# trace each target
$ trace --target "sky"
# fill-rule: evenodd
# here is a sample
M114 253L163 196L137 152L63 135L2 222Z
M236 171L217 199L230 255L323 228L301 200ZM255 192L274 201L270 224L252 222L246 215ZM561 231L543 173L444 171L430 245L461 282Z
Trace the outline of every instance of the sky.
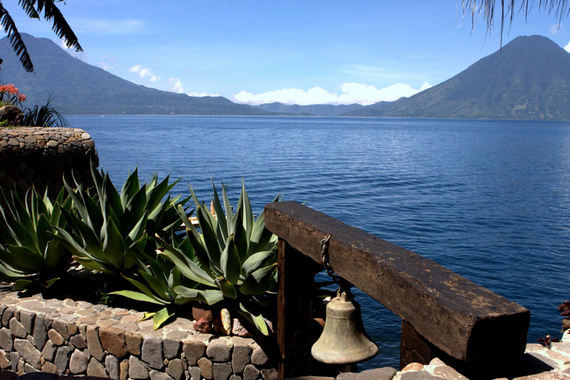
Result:
M277 101L287 104L370 104L408 96L442 82L457 74L478 60L500 48L500 27L498 21L490 32L486 29L486 20L477 15L472 23L471 13L464 14L461 0L404 1L392 0L237 0L229 1L207 0L67 0L57 4L78 37L84 53L69 53L90 64L98 66L120 77L144 86L196 96L222 95L235 102L257 104ZM547 36L570 53L570 17L563 18L561 24L556 16L537 6L538 0L527 18L516 9L513 24L506 23L503 38L503 45L518 36L538 34ZM15 20L20 31L51 39L62 45L47 22L28 19L15 0L4 0L3 4Z

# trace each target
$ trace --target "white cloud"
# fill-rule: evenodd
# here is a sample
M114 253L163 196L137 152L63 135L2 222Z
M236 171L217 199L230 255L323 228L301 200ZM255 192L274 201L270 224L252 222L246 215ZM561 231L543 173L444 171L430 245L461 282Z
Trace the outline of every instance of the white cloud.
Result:
M187 93L187 95L195 97L218 97L221 95L217 94L211 94L204 92L189 92L191 93Z
M144 79L152 83L158 81L159 77L158 77L152 73L150 69L142 67L141 65L136 65L132 67L131 66L130 72L135 73L137 73L141 79Z
M563 27L561 24L552 24L550 28L550 32L552 35L556 35L559 32L565 29Z
M66 43L62 40L60 42L60 47L69 54L75 58L79 59L86 62L85 53L82 51L79 52L75 50L75 48L71 48L67 47Z
M102 56L100 61L95 64L104 70L108 71L110 69L114 68L115 64L115 60L111 57L104 55L106 56Z
M569 54L570 52L570 40L568 43L564 48Z
M169 77L169 81L171 85L171 86L170 90L177 93L184 93L184 91L183 84L179 78L175 78L171 77L170 79Z
M74 30L77 32L89 33L90 32L101 34L131 34L140 32L144 30L144 21L134 19L116 20L86 19L73 19Z
M266 103L279 102L285 104L296 104L300 105L321 104L349 104L358 103L364 105L369 105L381 101L393 101L403 97L408 97L413 95L430 87L430 83L424 82L420 89L415 89L409 85L404 83L398 83L379 89L371 85L349 82L342 85L340 94L330 92L318 86L305 90L293 88L287 89L280 89L258 94L253 94L243 90L236 94L234 98L237 102L255 105Z

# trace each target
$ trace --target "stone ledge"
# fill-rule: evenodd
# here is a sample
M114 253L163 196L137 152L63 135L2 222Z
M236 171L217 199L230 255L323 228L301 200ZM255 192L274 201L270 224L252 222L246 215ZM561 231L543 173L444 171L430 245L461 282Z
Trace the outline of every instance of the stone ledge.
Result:
M0 153L5 153L17 152L23 150L42 150L51 154L51 152L79 151L80 150L86 152L94 149L95 145L90 135L83 130L76 128L54 128L32 127L2 127L0 130Z
M162 379L166 380L197 379L276 379L276 371L266 359L263 363L252 359L254 351L258 353L261 349L253 339L230 336L218 336L198 333L193 328L193 320L180 318L158 330L153 330L151 320L141 321L142 313L137 311L92 304L84 301L45 299L38 295L22 298L15 292L7 292L0 299L0 370L11 370L20 374L39 371L64 375L83 375L116 379Z
M24 193L33 184L42 192L47 186L51 195L55 195L62 186L62 176L74 170L77 179L80 183L89 184L91 180L89 166L90 161L97 166L98 162L98 155L95 148L95 144L90 135L83 130L75 128L11 127L0 127L0 187L9 188L15 187Z

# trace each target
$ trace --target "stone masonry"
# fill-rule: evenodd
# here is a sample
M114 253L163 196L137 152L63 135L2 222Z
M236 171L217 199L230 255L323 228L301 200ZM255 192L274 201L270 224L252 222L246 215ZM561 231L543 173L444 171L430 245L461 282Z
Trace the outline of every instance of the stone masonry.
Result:
M47 185L52 195L57 193L61 187L63 174L75 169L77 179L82 182L88 181L90 177L89 166L90 159L96 165L98 165L98 158L94 142L89 134L80 129L74 128L9 127L0 127L0 187L9 188L17 187L20 191L26 191L32 183L42 192Z
M9 370L21 374L39 371L61 375L86 376L126 380L131 379L172 380L190 379L239 380L276 379L276 371L274 366L253 339L230 336L216 336L196 332L193 328L193 321L180 317L156 331L152 328L152 320L141 321L142 313L137 311L92 304L84 301L44 299L39 295L20 298L16 292L2 294L0 301L0 370Z
M86 376L115 379L188 380L252 380L277 378L276 367L253 339L233 336L217 336L195 332L191 319L179 318L158 330L153 330L151 320L141 321L142 313L137 311L92 304L84 301L44 299L39 295L20 298L16 292L7 292L0 297L0 370L10 370L20 374L40 371L59 375ZM518 372L510 377L518 380L561 379L570 379L570 333L566 331L561 342L552 343L550 349L534 343L528 344ZM343 373L337 376L336 380L463 380L468 379L436 357L427 365L412 363L399 371L388 367L368 370L358 373ZM335 380L331 377L306 376L298 379Z

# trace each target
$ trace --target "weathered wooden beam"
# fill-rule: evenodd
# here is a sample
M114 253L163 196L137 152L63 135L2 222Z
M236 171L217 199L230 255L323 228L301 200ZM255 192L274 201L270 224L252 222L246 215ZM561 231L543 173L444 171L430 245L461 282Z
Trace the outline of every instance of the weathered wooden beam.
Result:
M464 362L479 363L483 361L490 365L497 360L507 363L519 360L525 349L530 314L527 309L472 282L429 259L424 258L412 252L345 224L333 218L295 202L269 203L265 208L266 227L295 249L317 262L321 262L320 241L328 234L332 235L329 245L329 257L332 268L342 277L349 281L410 324L426 340L451 357Z

